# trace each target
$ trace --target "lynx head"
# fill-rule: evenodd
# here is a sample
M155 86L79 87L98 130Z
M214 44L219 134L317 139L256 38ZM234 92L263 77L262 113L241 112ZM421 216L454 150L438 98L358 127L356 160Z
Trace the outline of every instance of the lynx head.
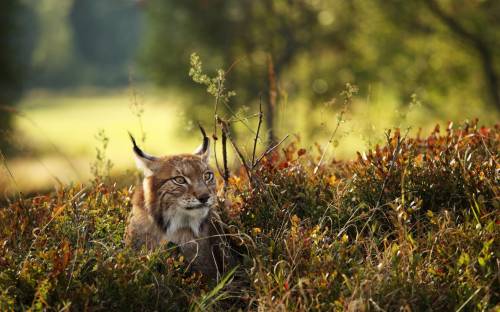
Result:
M184 154L160 157L151 156L142 151L137 145L133 137L131 136L132 143L137 165L144 173L143 188L143 205L156 224L166 233L182 227L191 227L196 234L196 224L199 226L206 217L216 200L216 184L213 170L209 167L209 139L200 125L203 136L203 144L192 154Z

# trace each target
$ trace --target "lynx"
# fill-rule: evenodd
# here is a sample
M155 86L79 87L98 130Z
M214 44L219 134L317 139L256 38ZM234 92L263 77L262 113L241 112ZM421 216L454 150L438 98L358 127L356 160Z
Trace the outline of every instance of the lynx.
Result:
M142 184L136 187L133 198L133 206L126 230L125 243L135 249L140 249L144 246L151 250L169 242L179 245L181 252L189 262L192 269L201 272L210 278L218 278L225 270L230 258L225 252L224 247L226 245L220 225L220 220L214 208L217 199L216 192L216 183L213 171L209 165L209 156L210 152L209 139L200 125L203 136L203 144L192 154L184 154L160 157L151 156L142 151L137 145L131 134L130 136L133 146L137 167L143 171L144 177Z

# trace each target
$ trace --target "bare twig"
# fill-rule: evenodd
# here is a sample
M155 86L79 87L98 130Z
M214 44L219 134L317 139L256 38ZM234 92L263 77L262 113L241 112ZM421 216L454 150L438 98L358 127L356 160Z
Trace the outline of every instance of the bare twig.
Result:
M392 155L391 160L390 166L387 174L382 185L381 192L380 190L379 196L376 203L376 208L378 208L380 204L381 199L382 199L385 188L392 171L397 155L399 152L401 147L401 143L405 140L409 132L409 128L404 136L402 140L401 137L398 133L396 148L395 146L395 148ZM389 145L390 143L390 133L389 131L386 135L388 142Z
M455 311L459 312L462 311L467 304L483 289L483 287L479 287L463 304Z
M485 149L490 156L490 158L495 164L497 168L499 165L497 161L496 162L496 158L489 149L484 139L483 135L480 134L479 137L480 138Z
M224 103L225 106L227 110L234 120L240 121L251 133L255 133L253 129L250 126L243 118L239 118L237 113L227 104L229 103Z
M259 113L255 113L247 116L240 117L234 116L227 119L227 122L232 123L236 122L240 122L244 123L248 120L254 118L259 117ZM254 132L252 131L252 133L256 133Z
M253 133L253 131L251 127L246 123L244 119L238 117L237 113L229 106L227 101L223 101L223 103L227 110L234 118L236 120L240 121L249 131ZM247 57L241 57L233 62L229 67L224 73L224 76L226 76L231 72L234 67L246 58ZM222 81L219 81L218 87L218 98L223 90L223 85L221 85Z
M256 152L257 142L259 138L259 134L262 122L263 117L262 108L262 95L260 96L259 105L259 118L258 125L254 141L252 156L252 167L254 167L255 161L255 156Z
M140 101L140 95L137 90L135 86L135 82L133 78L133 74L132 70L129 70L129 86L130 92L131 102L129 107L132 113L132 114L136 116L139 124L139 128L141 133L141 140L144 145L146 139L146 135L143 123L142 118L144 111L144 105Z
M216 147L218 138L217 133L217 122L219 118L218 115L218 106L220 99L220 95L222 91L221 86L221 81L219 81L218 84L218 89L214 104L214 128L212 137L213 139L213 144L214 158L218 172L222 176L224 175L223 172L220 167L217 156L217 151Z
M323 152L318 163L314 169L314 174L316 174L324 159L329 147L333 141L334 138L343 120L343 117L347 110L347 105L345 105L337 119L337 123L335 128L332 132L328 141L325 146L323 150Z
M260 156L257 160L252 166L252 169L256 167L264 157L268 155L280 145L287 139L288 139L289 135L287 134L282 140L273 146L271 147Z
M234 61L225 72L226 77L232 70L233 68L234 67L241 62L247 58L248 57L245 56L241 57Z
M229 173L227 155L227 135L225 131L222 131L222 145L223 167L224 171L223 176L224 183L223 190L224 188L224 193L225 195L228 185L229 177Z
M316 174L322 163L329 147L333 141L334 138L341 124L344 120L344 115L347 113L348 105L352 103L352 97L358 92L358 88L354 85L347 83L344 90L340 93L343 97L343 107L341 111L337 116L337 121L335 129L333 130L327 143L325 147L318 163L313 172Z
M376 212L380 207L380 202L383 196L384 191L389 178L391 175L398 154L401 148L401 144L406 138L410 130L409 128L408 128L403 138L398 134L396 146L392 154L389 168L387 174L384 179L375 207L372 213L361 229L360 234L363 232L366 227L371 221ZM385 133L390 147L390 131Z
M250 182L251 182L251 171L247 163L243 154L234 141L231 136L228 126L226 122L220 118L218 118L217 121L222 131L230 142L238 157L245 170Z
M20 200L22 198L22 194L15 178L7 163L6 156L5 158L4 154L0 148L0 155L3 165L5 169L9 175L15 187L17 194L19 197Z

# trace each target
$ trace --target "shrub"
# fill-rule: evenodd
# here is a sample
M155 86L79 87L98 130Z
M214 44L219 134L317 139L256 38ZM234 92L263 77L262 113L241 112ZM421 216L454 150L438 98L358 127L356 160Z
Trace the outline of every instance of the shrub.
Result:
M50 194L13 200L0 209L0 310L186 310L191 309L234 310L239 308L253 310L457 310L486 310L499 308L498 260L499 256L499 176L498 153L500 141L500 125L490 128L480 127L474 122L455 128L449 126L442 134L438 127L426 138L408 138L397 130L387 135L388 143L347 162L334 161L323 165L313 174L319 158L292 144L266 157L252 173L254 181L250 187L244 173L231 177L227 197L231 204L225 214L229 231L241 238L242 254L241 272L226 285L207 285L199 275L186 272L182 257L173 248L135 254L123 246L122 238L130 204L131 189L97 181L87 186L73 186Z

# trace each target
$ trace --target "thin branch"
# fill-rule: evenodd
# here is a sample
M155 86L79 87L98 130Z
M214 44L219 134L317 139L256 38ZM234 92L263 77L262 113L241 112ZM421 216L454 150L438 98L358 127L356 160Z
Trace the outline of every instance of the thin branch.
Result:
M226 76L232 71L233 67L234 67L239 63L247 58L247 56L242 56L244 57L241 57L234 61L225 72L224 75L226 75Z
M242 123L251 133L255 133L251 127L243 119L239 118L237 113L227 104L229 103L224 103L224 104L228 111L232 116L233 117Z
M219 81L218 84L218 89L214 104L214 128L212 137L213 139L213 144L214 158L216 165L216 167L220 175L223 176L223 172L220 167L217 156L217 152L216 145L218 139L217 134L217 122L219 118L218 115L218 106L220 98L220 95L222 91L221 88L221 81Z
M225 131L222 131L222 144L223 164L224 172L223 177L224 185L223 187L224 191L224 195L226 193L228 185L229 179L229 175L230 175L228 167L227 146L227 135Z
M237 155L242 165L243 165L250 182L251 182L251 172L247 162L246 162L245 158L243 154L234 141L231 136L227 123L220 118L217 119L218 123L221 128L222 132L226 135Z
M397 143L392 155L391 160L391 161L387 174L384 179L375 207L373 210L373 212L365 223L360 232L358 233L360 234L363 232L366 227L371 221L376 212L380 207L380 202L382 199L385 188L389 178L391 175L397 156L400 151L401 147L401 143L405 140L410 130L409 128L408 128L403 138L401 138L400 134L398 134ZM389 131L386 135L388 143L389 147L390 145L390 133Z
M237 113L228 105L227 101L223 101L223 103L226 108L231 115L236 119L242 122L245 127L251 132L253 133L253 131L249 125L242 119L238 118ZM246 58L247 57L241 57L232 63L229 67L224 73L224 76L228 75L235 66ZM218 91L218 96L222 91L221 80L220 82L219 80ZM216 117L217 119L217 112L215 112Z
M0 157L2 161L3 166L9 175L13 183L18 196L20 200L22 198L22 194L20 190L19 186L10 168L9 167L5 156L1 149L0 150Z
M250 119L254 118L259 117L259 113L255 113L247 116L239 117L234 117L234 116L227 119L227 122L231 123L238 122L245 122ZM255 133L254 131L253 133Z
M483 288L484 287L479 287L463 304L455 311L459 312L462 311L463 308L478 294Z
M271 147L259 157L255 163L253 164L252 169L256 167L264 157L268 155L280 145L287 139L288 139L289 135L287 134L282 140L273 146Z
M399 153L401 145L401 142L406 139L406 137L409 131L409 128L402 140L401 137L398 133L398 135L396 147L393 152L393 154L391 158L391 162L389 167L388 172L384 179L380 193L376 203L376 207L374 208L378 208L380 204L381 199L382 199L385 188L392 171L398 153ZM389 133L385 136L387 136L388 144L390 144L390 133Z
M262 122L263 117L262 108L262 95L260 96L259 107L259 115L258 113L259 118L258 125L254 141L252 156L252 167L254 167L255 162L255 158L257 143Z
M139 94L135 86L135 82L133 78L133 75L132 70L129 70L129 85L131 101L129 108L131 110L132 114L136 116L138 121L141 134L141 142L144 144L146 140L146 135L142 119L142 116L144 112L143 103L140 103Z
M328 141L325 146L322 154L318 163L314 169L313 173L316 174L324 159L329 147L333 141L334 138L343 120L343 117L347 110L347 106L344 106L337 120L337 123L335 128L332 132Z

